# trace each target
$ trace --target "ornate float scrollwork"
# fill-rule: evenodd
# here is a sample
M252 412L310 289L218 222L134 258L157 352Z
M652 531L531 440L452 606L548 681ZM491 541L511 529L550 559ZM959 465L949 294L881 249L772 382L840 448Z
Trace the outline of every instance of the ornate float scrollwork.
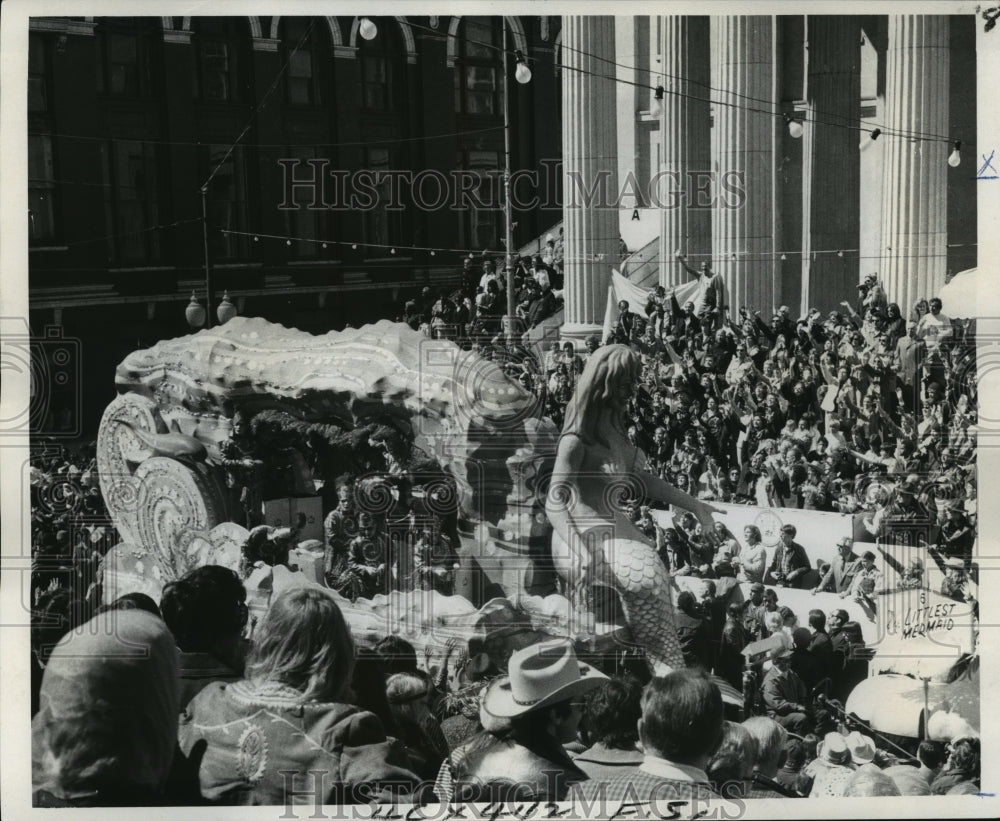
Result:
M198 534L210 530L221 522L222 504L214 483L203 475L178 461L165 457L153 457L140 464L134 476L138 487L138 501L135 520L141 544L159 556L165 566L179 576L196 566L197 562L189 562L189 555L196 559L199 550L190 551L191 543Z
M154 452L134 433L137 429L152 434L165 432L166 428L155 402L139 393L128 393L117 396L105 410L100 425L97 443L97 459L101 490L106 506L125 542L141 543L137 523L139 489L134 477L135 467L152 456Z

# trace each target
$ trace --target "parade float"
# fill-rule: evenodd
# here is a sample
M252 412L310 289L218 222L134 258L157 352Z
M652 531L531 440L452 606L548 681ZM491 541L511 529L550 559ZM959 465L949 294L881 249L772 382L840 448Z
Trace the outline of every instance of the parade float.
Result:
M674 650L671 600L680 588L702 593L703 579L665 575L654 550L621 538L623 506L638 490L635 468L606 466L589 474L600 479L597 508L584 516L571 503L581 495L581 475L561 475L559 493L546 497L558 447L558 430L541 415L537 400L497 364L446 340L431 340L404 325L388 322L316 336L258 319L238 317L221 326L131 353L116 369L117 396L106 409L100 427L97 453L102 493L122 542L107 555L103 567L104 601L135 590L158 598L163 585L197 566L214 562L242 572L252 613L261 615L274 593L294 584L329 585L324 563L325 521L336 504L337 477L347 467L356 474L355 496L359 509L377 519L390 545L396 527L402 540L416 517L435 518L454 540L453 583L445 594L434 588L387 589L372 595L335 595L362 647L394 633L413 643L430 668L455 652L467 658L487 649L499 668L510 651L547 635L571 636L585 655L641 655L655 670ZM804 589L782 588L780 598L805 625L810 609L845 609L876 652L871 671L936 677L975 647L975 621L971 606L943 600L931 562L921 590L905 586L893 568L906 567L916 547L879 545L884 587L875 594L876 608L830 593L810 593L821 565L834 559L837 539L856 532L852 515L718 504L716 518L738 535L748 523L760 528L771 561L783 523L795 525L814 565ZM560 537L560 556L553 558L553 515L562 529L610 529L611 541L566 552L567 539ZM720 578L716 594L737 601L745 599L748 585ZM658 510L661 527L671 526L669 510ZM600 390L590 402L608 403Z
M389 538L394 527L410 530L414 517L436 518L455 536L454 596L431 589L392 590L369 597L338 597L359 643L369 643L386 634L401 634L428 656L480 636L489 624L510 637L569 633L567 602L541 560L549 534L538 493L539 482L554 454L556 430L538 415L535 398L494 363L449 341L430 339L404 325L388 322L316 336L257 319L236 317L224 325L131 353L116 370L117 397L107 407L100 426L97 455L102 494L122 541L105 558L103 574L105 602L132 590L158 598L163 585L197 566L214 563L242 571L252 611L263 611L275 589L298 583L326 584L323 571L324 516L336 503L337 476L352 469L358 510L377 519ZM254 558L278 548L281 570Z

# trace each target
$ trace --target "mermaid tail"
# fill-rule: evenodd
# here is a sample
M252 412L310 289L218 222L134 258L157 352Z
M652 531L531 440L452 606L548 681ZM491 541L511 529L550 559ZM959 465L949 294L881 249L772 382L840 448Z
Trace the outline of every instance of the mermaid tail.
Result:
M572 543L563 540L557 531L552 534L552 557L558 573L567 581L569 598L573 604L573 617L586 633L594 614L586 606L587 592L594 584L612 587L618 595L635 643L644 649L648 663L656 675L663 675L674 669L683 669L685 665L676 628L671 593L672 581L654 546L627 522L622 522L613 532L601 527L591 529L590 538Z
M685 664L674 620L674 609L671 597L671 579L654 547L646 542L632 539L615 539L605 547L605 559L614 587L620 596L625 616L632 632L635 642L644 648L648 662L656 675L663 675L674 669L683 669Z

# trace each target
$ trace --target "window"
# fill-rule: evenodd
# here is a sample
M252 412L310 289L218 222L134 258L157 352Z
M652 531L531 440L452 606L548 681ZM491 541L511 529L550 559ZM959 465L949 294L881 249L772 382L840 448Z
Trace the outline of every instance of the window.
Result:
M132 96L138 96L139 88L138 42L134 35L112 34L107 38L108 56L107 62L108 70L108 93L115 95Z
M289 237L315 241L295 242L293 238L291 249L298 259L312 259L320 256L321 244L315 240L329 239L329 231L325 229L330 220L323 220L320 215L330 212L322 210L322 199L320 194L305 186L293 188L292 199L297 208L281 211L284 215L286 232ZM314 174L318 177L323 174L322 167L311 166L307 160L316 159L317 150L310 146L289 147L283 156L300 160L300 164L295 169L295 176L302 179L311 178ZM316 197L318 208L310 208Z
M499 110L498 87L502 65L501 35L500 20L492 18L471 17L462 19L458 43L459 49L455 70L455 110L461 113L481 115L496 115Z
M230 231L246 232L248 215L246 168L242 149L237 146L225 160L229 145L216 145L209 148L204 174L206 178L218 166L207 192L207 207L209 227L210 253L214 261L234 260L244 258L247 253L247 237L243 234L224 233Z
M31 244L42 244L55 238L54 180L51 136L45 135L29 135L29 158L28 177L29 199L29 240Z
M38 34L32 33L29 38L28 83L28 112L45 112L48 108L48 51L46 38Z
M140 18L109 18L101 21L97 29L98 41L98 63L97 83L99 92L111 96L132 98L149 95L152 91L150 77L150 60L153 44L157 42L158 23Z
M109 257L116 264L156 263L160 257L160 232L151 229L159 223L156 145L130 139L102 143L103 180L105 187L105 207Z
M282 19L284 61L288 62L285 74L286 102L291 105L306 106L319 103L316 65L317 45L312 24L308 18L293 18Z
M398 243L402 234L402 211L388 209L392 194L389 179L375 184L376 196L375 207L364 212L364 234L366 243L381 246L391 246ZM392 168L392 153L388 147L365 148L365 168L374 172L387 171ZM388 254L390 248L369 248L368 256L379 256Z
M377 110L385 110L391 107L391 86L389 80L389 66L385 54L363 54L361 62L363 93L363 103L365 108Z
M202 96L204 100L223 101L231 100L230 56L228 42L209 41L204 43L201 50L202 66Z
M463 164L464 168L477 173L480 181L466 202L462 230L462 244L467 247L487 249L496 247L500 236L501 201L497 190L499 162L499 151L470 150L466 152Z
M249 39L246 28L238 18L210 18L198 21L196 28L196 45L198 65L197 75L198 87L196 91L201 100L212 102L238 102L244 97L249 84L244 74L245 66L250 66L245 52Z
M399 102L395 87L396 82L403 74L397 62L403 51L394 24L386 21L379 27L379 35L372 41L359 40L359 59L362 91L361 96L364 108L376 111L393 111Z

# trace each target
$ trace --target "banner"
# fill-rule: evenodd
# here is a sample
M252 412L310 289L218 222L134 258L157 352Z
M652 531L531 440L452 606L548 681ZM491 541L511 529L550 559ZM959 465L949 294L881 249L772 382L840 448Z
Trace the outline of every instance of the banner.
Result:
M810 561L811 570L806 576L803 587L809 590L818 583L818 569L820 562L831 563L838 555L836 544L843 537L853 538L853 517L849 514L845 514L790 508L772 508L711 502L714 506L726 512L714 516L715 520L725 525L741 547L745 545L744 528L749 525L756 526L761 531L762 541L767 549L767 561L769 566L780 540L781 528L788 523L797 529L795 541L803 546ZM670 511L654 510L652 514L662 528L673 527L673 515Z
M614 269L609 287L603 331L603 339L607 339L613 329L618 316L617 303L623 299L629 302L629 312L646 319L645 308L650 288L637 286ZM698 280L692 281L673 288L674 295L679 304L683 305L686 301L694 299L697 295L698 289Z

